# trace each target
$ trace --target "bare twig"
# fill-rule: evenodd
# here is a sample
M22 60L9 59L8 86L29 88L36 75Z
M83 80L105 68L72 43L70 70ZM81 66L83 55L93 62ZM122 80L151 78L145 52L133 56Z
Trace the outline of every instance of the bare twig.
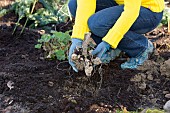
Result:
M93 76L95 74L96 70L95 65L93 68L94 70L91 76Z
M64 77L67 78L72 78L74 72L72 70L72 74L71 71L71 65L68 70L69 76Z
M119 90L117 94L117 96L118 98L121 90L121 89L120 87Z
M70 22L69 20L68 22L66 22L63 26L59 27L60 30L67 26ZM55 30L56 32L56 28L55 26Z
M64 61L57 64L57 69L61 71L66 71L70 69L66 68L68 69L59 68L60 65L66 63L68 63L68 61Z

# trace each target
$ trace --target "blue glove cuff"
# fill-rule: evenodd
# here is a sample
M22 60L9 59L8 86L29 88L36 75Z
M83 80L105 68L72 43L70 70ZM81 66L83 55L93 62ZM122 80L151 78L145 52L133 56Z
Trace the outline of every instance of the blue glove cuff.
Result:
M110 47L110 44L106 43L108 42L102 41L105 46L107 49L108 51Z
M74 44L78 43L82 43L82 40L77 38L72 38L71 42L72 40L72 43L76 43Z

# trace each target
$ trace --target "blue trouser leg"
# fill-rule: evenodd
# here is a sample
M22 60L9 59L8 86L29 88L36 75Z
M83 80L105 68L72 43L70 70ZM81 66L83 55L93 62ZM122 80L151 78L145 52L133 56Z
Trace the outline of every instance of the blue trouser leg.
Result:
M146 50L146 49L148 46L148 39L144 36L142 34L146 33L152 30L158 25L161 20L162 16L162 13L155 13L146 8L142 7L141 7L139 16L137 19L126 34L125 34L123 38L118 45L118 48L123 51L131 57L136 57ZM116 3L111 0L108 0L106 3L101 0L97 0L97 6L96 13L91 16L88 21L88 25L92 33L92 38L98 43L100 43L101 42L103 37L106 35L110 28L112 28L117 20L120 16L123 11L124 6L123 5L119 6L116 6ZM69 6L70 10L70 11L74 17L75 16L76 8L76 0L70 0Z
M148 46L148 39L143 35L142 34L146 33L152 30L158 25L161 20L162 16L162 13L155 13L148 9L141 6L140 13L137 19L133 24L129 30L124 36L118 45L118 48L123 51L131 57L136 57L145 51ZM112 26L114 26L115 23L120 16L123 11L124 6L122 5L120 6L115 6L104 9L97 12L89 18L88 23L90 29L92 33L99 37L104 37Z

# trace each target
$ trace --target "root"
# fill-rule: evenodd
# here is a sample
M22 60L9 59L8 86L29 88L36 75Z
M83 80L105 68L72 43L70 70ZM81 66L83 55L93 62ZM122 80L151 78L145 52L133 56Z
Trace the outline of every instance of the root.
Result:
M100 82L98 82L99 84L99 88L97 89L101 89L101 88L103 81L103 73L102 64L99 68L99 72L98 70L100 77Z
M100 59L101 58L95 57L92 55L91 54L91 53L94 49L96 45L96 44L92 38L90 37L91 35L91 33L86 33L85 35L85 39L82 44L82 47L76 47L76 49L72 55L71 59L76 65L76 67L77 69L82 71L83 69L85 72L86 76L90 77L91 75L92 77L92 74L96 65L98 65L102 63Z

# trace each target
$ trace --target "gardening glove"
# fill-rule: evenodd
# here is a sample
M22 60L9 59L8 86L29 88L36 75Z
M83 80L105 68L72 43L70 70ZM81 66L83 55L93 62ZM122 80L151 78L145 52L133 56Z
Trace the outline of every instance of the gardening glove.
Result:
M110 49L110 45L107 43L103 41L100 43L99 44L96 48L97 49L93 50L91 54L94 55L95 55L100 58L104 57L104 56L109 49Z
M78 68L77 70L75 63L73 61L72 63L71 57L74 52L76 48L77 47L81 47L82 45L82 40L81 39L73 38L72 39L72 43L69 50L69 55L68 60L69 58L69 63L72 67L75 72L78 72Z
M117 49L119 48L114 49L110 48L112 49L108 49L110 50L104 54L100 59L102 62L103 63L108 63L112 60L113 60L120 55L121 50Z

